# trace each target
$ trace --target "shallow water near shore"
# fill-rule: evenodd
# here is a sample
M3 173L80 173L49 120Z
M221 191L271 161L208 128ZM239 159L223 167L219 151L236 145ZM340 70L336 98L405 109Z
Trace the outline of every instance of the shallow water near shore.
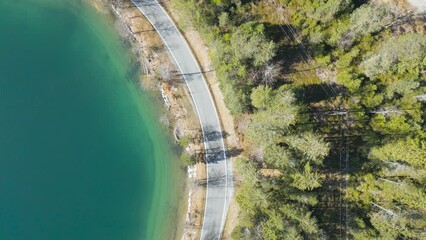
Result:
M136 85L137 76L130 51L122 46L122 42L110 21L81 1L53 0L30 0L20 1L0 0L0 240L56 240L61 239L98 240L169 239L175 227L177 201L182 193L182 175L176 155L166 133L158 123L158 105Z

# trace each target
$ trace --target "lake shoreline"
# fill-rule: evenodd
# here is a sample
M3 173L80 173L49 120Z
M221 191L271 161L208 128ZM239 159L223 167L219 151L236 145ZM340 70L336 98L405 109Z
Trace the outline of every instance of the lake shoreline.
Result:
M115 24L123 40L123 44L129 43L132 50L137 57L143 72L140 78L140 87L154 94L157 101L160 97L164 104L160 121L174 138L176 142L183 138L189 139L189 143L181 149L197 160L196 164L187 168L186 189L184 195L188 196L187 201L181 198L177 212L177 222L169 234L175 238L192 239L199 239L204 209L205 188L200 182L206 181L206 168L204 163L202 135L199 124L189 92L181 76L177 67L171 59L169 54L158 35L152 27L148 20L127 0L118 2L105 0L86 0L99 11L115 18Z
M163 103L147 91L141 91L138 85L139 64L131 50L129 42L118 35L113 18L99 13L85 2L42 0L31 0L27 2L12 2L0 1L2 27L8 34L1 38L3 92L2 97L3 134L1 147L2 183L2 206L6 206L1 217L5 229L0 234L1 239L60 239L66 236L72 239L166 239L166 232L178 231L169 224L177 218L175 209L183 188L184 172L180 165L176 144L158 121Z

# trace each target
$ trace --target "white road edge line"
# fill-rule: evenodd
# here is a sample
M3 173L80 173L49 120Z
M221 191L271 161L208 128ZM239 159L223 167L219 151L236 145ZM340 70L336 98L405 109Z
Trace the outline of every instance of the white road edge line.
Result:
M185 38L184 38L172 19L161 5L155 0L155 1L172 23L176 30L183 40L193 59L202 77L203 81L205 85L209 91L209 97L215 110L216 117L219 124L219 128L221 136L222 147L224 151L225 171L225 176L226 180L225 184L225 195L224 208L223 212L219 238L220 240L224 226L225 216L227 208L226 209L228 186L228 172L227 163L226 150L223 138L222 130L218 115L216 106L212 98L210 91L203 74L195 57ZM197 104L193 97L192 92L185 76L179 64L170 48L151 20L147 17L145 12L140 8L137 5L133 0L131 0L134 5L144 14L146 18L156 30L158 34L174 59L180 70L183 76L187 86L190 91L191 98L192 98L195 106L202 130L203 138L206 143L206 136L204 131L204 127L202 124L202 120L198 108ZM206 199L204 212L203 219L203 224L202 228L201 237L202 239L204 228L206 207L207 205L207 198L209 186L209 182L208 167L209 165L207 161L207 155L206 156L207 178ZM206 145L204 142L204 147L207 154L207 152Z

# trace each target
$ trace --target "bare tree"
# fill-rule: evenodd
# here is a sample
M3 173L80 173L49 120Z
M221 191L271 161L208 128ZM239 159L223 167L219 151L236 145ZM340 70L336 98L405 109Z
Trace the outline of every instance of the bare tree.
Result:
M278 77L281 73L282 69L282 61L274 63L270 61L258 70L253 71L252 79L253 78L255 82L259 82L264 85L267 86L271 86L275 84Z

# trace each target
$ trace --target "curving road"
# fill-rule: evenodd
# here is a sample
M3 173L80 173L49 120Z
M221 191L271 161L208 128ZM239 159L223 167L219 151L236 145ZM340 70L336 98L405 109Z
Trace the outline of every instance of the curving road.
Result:
M207 170L207 190L204 217L202 229L201 238L206 240L215 239L220 239L223 229L231 196L233 192L233 182L231 161L226 158L226 154L222 132L217 112L208 87L199 66L185 40L166 12L156 0L131 0L141 12L142 12L155 28L170 52L181 72L191 93L202 128L206 154Z

